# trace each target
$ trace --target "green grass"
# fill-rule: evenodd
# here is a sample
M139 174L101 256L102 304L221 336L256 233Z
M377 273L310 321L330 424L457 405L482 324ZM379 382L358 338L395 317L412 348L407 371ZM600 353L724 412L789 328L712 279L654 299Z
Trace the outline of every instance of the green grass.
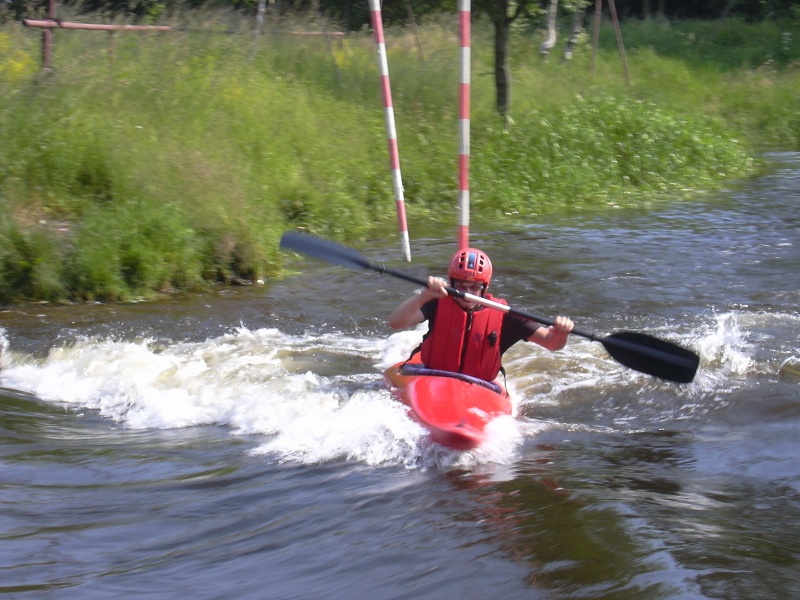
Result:
M126 300L175 289L199 289L213 282L279 276L282 259L276 244L283 230L299 227L325 237L354 242L396 219L373 37L365 30L338 41L270 34L255 42L244 22L240 34L198 32L199 22L191 23L191 32L148 34L57 31L54 36L55 74L39 75L40 33L11 24L0 28L0 283L0 301L76 299ZM654 34L665 27L699 36L697 24L633 23L622 31L631 41L628 58L633 84L626 87L613 38L605 29L595 74L589 72L590 49L585 43L571 64L539 61L539 33L517 35L512 42L513 125L506 129L494 110L492 30L481 20L473 28L471 186L473 223L503 215L524 220L536 214L661 202L753 174L756 148L800 148L798 71L789 58L754 64L752 58L730 64L699 53L700 41L681 54L680 37ZM422 57L410 30L387 30L387 44L408 219L435 219L454 231L457 179L457 29L452 17L439 17L421 25ZM223 17L201 23L204 30L223 29ZM736 50L742 57L758 54L739 40Z
M696 68L711 68L724 71L735 71L743 69L756 69L768 64L774 64L777 68L800 67L800 19L748 23L732 18L722 21L683 21L675 23L665 19L656 19L638 22L628 22L623 35L626 47L631 50L650 48L665 58L675 59ZM614 42L612 32L607 28L603 34L603 44L610 48Z

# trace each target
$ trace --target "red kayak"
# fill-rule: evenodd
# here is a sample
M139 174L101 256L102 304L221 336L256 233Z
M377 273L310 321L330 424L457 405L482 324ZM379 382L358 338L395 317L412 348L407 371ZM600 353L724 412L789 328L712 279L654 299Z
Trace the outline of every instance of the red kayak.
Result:
M460 450L472 449L482 444L486 438L485 426L495 417L512 414L511 401L506 391L499 385L462 374L424 368L415 356L412 360L395 364L384 372L384 376L394 395L410 408L411 415L429 431L432 439L439 444Z

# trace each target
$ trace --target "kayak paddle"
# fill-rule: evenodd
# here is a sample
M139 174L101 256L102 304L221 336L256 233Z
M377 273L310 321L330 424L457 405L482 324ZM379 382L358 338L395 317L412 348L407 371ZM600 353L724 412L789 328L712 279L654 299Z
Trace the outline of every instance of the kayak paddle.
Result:
M574 329L570 333L601 343L612 357L625 366L640 372L678 383L687 383L693 380L699 365L699 355L678 345L645 334L633 332L622 332L601 337L594 334ZM399 271L371 263L357 251L333 242L297 232L287 232L281 238L280 247L349 268L366 269L396 277L427 288L427 280ZM448 286L446 290L450 295L468 300L548 326L555 324L552 320L523 312L485 298L464 292Z

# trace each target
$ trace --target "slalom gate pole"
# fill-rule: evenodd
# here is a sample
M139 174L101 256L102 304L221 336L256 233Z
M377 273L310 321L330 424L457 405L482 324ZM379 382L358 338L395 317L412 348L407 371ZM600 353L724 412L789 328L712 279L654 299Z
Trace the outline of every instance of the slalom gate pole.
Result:
M471 54L471 5L470 0L458 0L458 9L460 24L460 82L459 105L459 209L458 238L459 249L469 248L469 228L470 210L469 173L470 149L470 84L471 76L470 72Z
M371 20L377 48L379 72L383 94L390 166L392 174L395 202L401 239L401 246L406 262L411 260L410 246L405 207L396 131L390 84L389 74L381 12L380 0L369 0Z

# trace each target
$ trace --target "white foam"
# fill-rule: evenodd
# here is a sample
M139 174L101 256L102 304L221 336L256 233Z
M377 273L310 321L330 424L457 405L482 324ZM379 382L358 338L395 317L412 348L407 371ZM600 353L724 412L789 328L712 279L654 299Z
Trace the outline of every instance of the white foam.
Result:
M748 354L748 346L747 339L740 326L737 313L730 312L715 316L715 328L703 336L698 343L700 353L706 362L717 362L725 365L731 374L745 374L753 364L753 360Z
M165 429L209 425L230 427L232 435L263 435L269 438L252 451L257 454L272 454L283 460L313 463L345 457L371 464L398 464L421 468L488 461L508 461L521 435L513 420L494 422L490 428L490 442L480 453L463 456L430 443L423 428L409 417L406 407L392 398L382 384L382 368L405 358L421 339L422 330L402 332L385 339L366 339L336 335L292 337L274 329L249 330L243 327L228 334L200 342L165 344L151 340L129 341L90 338L52 349L46 357L40 359L4 352L0 384L34 394L43 401L68 405L77 409L92 409L125 427L137 429ZM323 376L331 367L314 370L316 354L348 361L342 375ZM363 360L365 371L352 373L352 366Z
M314 463L344 457L370 464L386 463L411 465L423 468L513 463L523 439L537 435L526 419L497 419L489 427L489 440L476 452L453 452L430 442L422 428L410 419L404 406L392 399L382 384L382 369L407 357L420 342L426 326L387 337L361 338L338 334L290 336L276 329L249 330L243 326L227 334L199 342L162 343L151 340L127 341L98 338L83 339L51 350L46 357L37 359L15 352L4 333L0 331L1 360L0 385L31 393L44 401L69 405L77 409L92 409L128 428L161 429L208 425L229 427L232 434L268 436L254 451L288 460ZM529 404L560 405L566 397L571 403L593 400L605 390L637 386L649 377L622 366L608 356L601 344L573 339L566 348L554 354L532 344L518 344L506 356L509 389L516 409ZM704 360L697 383L688 388L689 396L718 388L727 374L752 369L748 338L734 312L716 316L707 332L694 333L680 343L698 350Z

